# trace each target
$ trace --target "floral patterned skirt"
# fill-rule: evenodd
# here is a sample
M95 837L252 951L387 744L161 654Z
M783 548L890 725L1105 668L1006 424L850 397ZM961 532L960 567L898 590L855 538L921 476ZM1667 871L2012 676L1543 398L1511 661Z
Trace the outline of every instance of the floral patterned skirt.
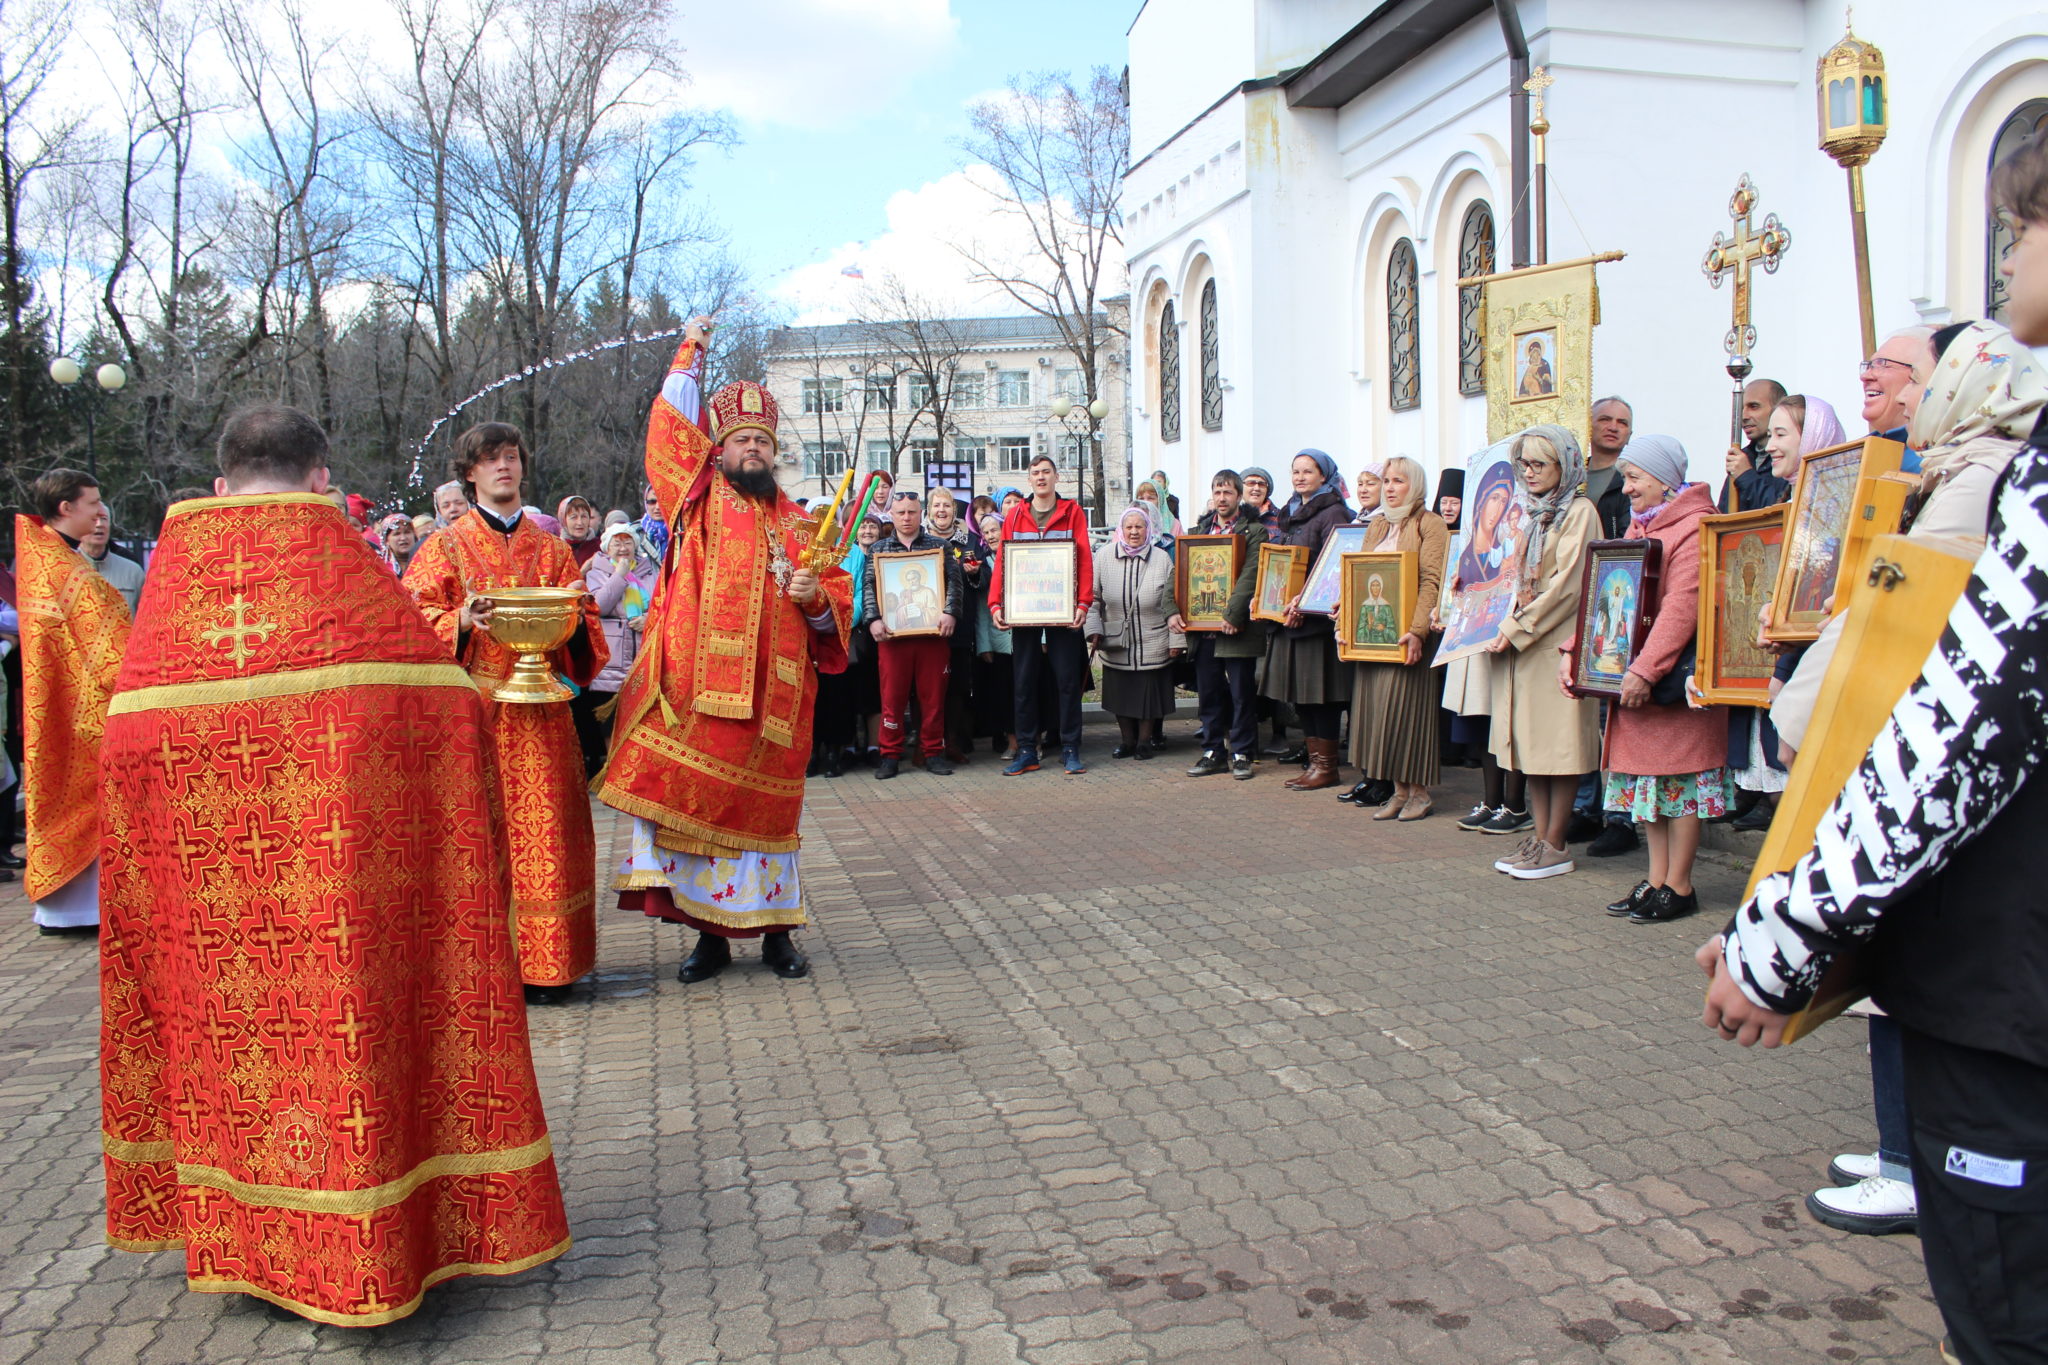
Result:
M1606 775L1603 804L1606 810L1623 813L1638 822L1653 822L1662 819L1686 816L1717 818L1725 814L1735 798L1735 783L1727 767L1717 767L1699 773L1643 776L1611 771Z

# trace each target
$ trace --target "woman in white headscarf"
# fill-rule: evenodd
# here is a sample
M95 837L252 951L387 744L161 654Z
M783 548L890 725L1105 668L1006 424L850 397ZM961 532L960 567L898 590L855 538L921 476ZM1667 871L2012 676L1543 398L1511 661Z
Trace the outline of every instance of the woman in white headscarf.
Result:
M1411 619L1398 624L1406 662L1359 663L1353 672L1351 758L1362 774L1394 783L1392 797L1373 815L1376 820L1418 821L1432 812L1429 790L1440 777L1441 753L1435 716L1437 704L1430 677L1434 646L1431 613L1440 596L1450 536L1441 517L1428 509L1426 475L1418 462L1403 455L1379 465L1376 477L1384 496L1360 549L1411 552L1417 555L1419 591Z
M1495 868L1519 879L1542 879L1574 871L1566 840L1580 776L1600 767L1599 703L1563 694L1557 685L1557 654L1575 632L1587 548L1602 532L1597 507L1581 493L1587 464L1575 435L1561 426L1544 423L1517 436L1510 447L1517 503L1528 535L1517 602L1488 651L1493 657L1491 749L1501 767L1524 774L1534 827L1522 846L1494 863Z
M1185 636L1177 629L1172 556L1157 545L1158 527L1153 503L1139 499L1119 516L1116 533L1095 552L1094 592L1083 629L1086 640L1103 666L1100 697L1103 708L1117 718L1121 739L1111 757L1149 759L1153 750L1141 742L1152 725L1175 710L1171 663L1186 650Z
M1932 377L1909 425L1908 441L1921 449L1922 489L1908 510L1906 533L1915 537L1947 537L1984 542L1993 489L2048 403L2048 376L2006 328L1987 321L1936 332L1937 359ZM1841 618L1830 618L1770 707L1788 767L1805 736L1840 635Z

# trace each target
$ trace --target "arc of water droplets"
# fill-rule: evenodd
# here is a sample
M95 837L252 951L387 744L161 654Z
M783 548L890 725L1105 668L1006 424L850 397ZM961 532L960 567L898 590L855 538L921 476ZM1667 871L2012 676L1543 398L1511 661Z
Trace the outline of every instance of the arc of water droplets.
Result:
M529 378L541 372L571 364L606 351L630 345L678 337L686 332L687 324L649 334L616 338L565 356L549 358L506 375L454 405L432 425L426 434L416 445L406 485L408 490L416 490L423 486L421 460L438 431L471 404L503 387ZM403 499L402 494L394 490L385 500L383 507L392 510L400 510Z

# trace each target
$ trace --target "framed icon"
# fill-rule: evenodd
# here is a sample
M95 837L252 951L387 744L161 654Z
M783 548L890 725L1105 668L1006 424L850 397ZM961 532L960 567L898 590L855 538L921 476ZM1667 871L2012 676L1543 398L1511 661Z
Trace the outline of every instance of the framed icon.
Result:
M1220 631L1226 623L1225 611L1244 563L1244 542L1240 537L1228 534L1186 534L1175 537L1175 603L1187 632Z
M875 555L872 560L876 576L877 606L885 629L895 638L938 634L946 605L944 549L931 550Z
M1003 574L1003 611L1006 626L1073 626L1076 606L1075 546L1070 540L1050 541L1005 541L1001 547Z
M1300 594L1307 575L1309 553L1306 547L1268 543L1261 544L1251 615L1253 619L1277 622L1284 621L1287 604Z
M1345 554L1340 565L1341 589L1337 627L1338 657L1345 661L1407 663L1400 641L1414 619L1419 591L1418 557L1414 551L1383 550Z
M1511 401L1517 403L1554 398L1558 392L1558 329L1554 324L1516 332L1514 336L1512 357L1514 389Z
M1662 547L1658 541L1649 539L1596 541L1590 544L1582 578L1577 650L1573 660L1571 692L1576 696L1618 699L1626 672L1638 654L1653 615L1650 606L1658 587Z
M1827 604L1840 591L1843 571L1854 564L1873 537L1896 532L1910 480L1884 477L1897 474L1905 451L1899 442L1870 437L1810 453L1802 458L1786 514L1785 535L1765 637L1779 643L1804 643L1816 640L1829 615Z
M1695 686L1705 701L1712 704L1767 706L1776 657L1758 644L1761 614L1770 601L1782 554L1787 506L1782 504L1752 511L1702 517L1700 531L1700 595Z
M1376 528L1363 524L1350 524L1333 528L1317 555L1301 593L1299 609L1302 613L1334 616L1339 609L1341 589L1341 560L1344 555L1363 551L1367 533Z

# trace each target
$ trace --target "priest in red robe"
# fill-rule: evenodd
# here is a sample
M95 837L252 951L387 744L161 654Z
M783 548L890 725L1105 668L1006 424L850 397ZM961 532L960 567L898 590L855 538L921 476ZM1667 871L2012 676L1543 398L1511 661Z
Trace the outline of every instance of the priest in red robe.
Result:
M567 542L537 527L523 509L522 484L532 460L522 434L509 424L488 422L470 428L455 440L452 471L470 493L474 507L418 549L403 579L430 623L485 694L510 839L520 959L530 1000L558 1004L595 962L595 841L584 765L569 702L505 704L489 699L488 692L507 677L518 654L489 634L491 590L525 586L583 587L582 573ZM594 600L586 598L582 623L550 660L554 672L587 687L610 657Z
M809 965L789 934L807 921L798 872L799 828L817 672L843 672L851 613L851 580L836 566L817 572L800 563L812 526L775 482L777 406L763 386L745 381L726 385L705 405L700 387L707 320L693 321L651 414L646 455L648 479L671 533L635 668L620 691L612 751L598 789L601 801L633 817L630 850L615 881L623 905L698 930L698 941L677 975L686 983L714 976L730 962L729 939L762 936L762 960L781 977L802 977Z
M133 1252L182 1248L192 1290L250 1293L317 1322L368 1327L408 1315L429 1287L456 1274L510 1274L562 1254L569 1236L532 1063L510 916L506 843L493 792L486 704L382 562L326 496L327 437L307 414L267 405L232 416L220 442L221 496L175 503L164 524L106 727L102 1010L103 1139L110 1243Z
M56 468L37 479L30 492L39 516L16 516L17 596L21 627L27 856L24 883L40 933L90 936L100 924L99 844L101 799L99 753L109 696L132 628L126 602L79 547L105 513L97 481L83 471Z

